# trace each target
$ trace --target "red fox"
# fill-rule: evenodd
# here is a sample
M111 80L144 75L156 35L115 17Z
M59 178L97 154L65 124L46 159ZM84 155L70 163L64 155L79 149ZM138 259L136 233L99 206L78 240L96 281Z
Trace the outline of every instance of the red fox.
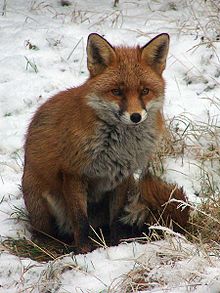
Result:
M162 115L165 85L162 74L165 67L169 44L169 36L165 33L158 35L144 46L130 47L122 46L114 47L98 34L93 33L88 36L87 51L87 64L90 75L86 82L80 86L59 93L40 106L33 118L28 129L25 146L25 158L22 185L25 203L30 216L30 221L34 229L53 235L67 234L72 238L79 252L86 252L91 249L88 241L89 225L89 210L91 205L100 203L108 198L109 212L108 216L113 238L117 238L117 231L120 227L118 220L126 203L127 197L125 190L129 180L133 181L133 173L145 169L163 130L163 120Z

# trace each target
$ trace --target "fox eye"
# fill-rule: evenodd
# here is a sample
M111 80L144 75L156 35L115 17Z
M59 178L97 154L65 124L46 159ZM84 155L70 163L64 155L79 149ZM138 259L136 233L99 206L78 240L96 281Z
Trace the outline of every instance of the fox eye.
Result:
M111 90L112 94L115 96L121 96L122 94L122 90L118 88Z
M143 88L142 93L143 95L147 95L149 93L149 89L147 88Z

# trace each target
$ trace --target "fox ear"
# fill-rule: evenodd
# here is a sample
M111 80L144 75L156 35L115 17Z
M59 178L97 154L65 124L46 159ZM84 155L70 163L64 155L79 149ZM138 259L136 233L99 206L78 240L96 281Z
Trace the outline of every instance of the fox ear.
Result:
M153 39L140 49L142 50L141 55L141 59L145 62L151 66L160 74L162 74L163 70L165 69L167 56L169 47L169 35L165 33L162 33L153 38Z
M95 76L99 74L108 66L113 63L113 62L116 57L114 49L104 38L99 35L95 33L93 33L89 35L87 45L87 65L88 69L90 72L91 76Z

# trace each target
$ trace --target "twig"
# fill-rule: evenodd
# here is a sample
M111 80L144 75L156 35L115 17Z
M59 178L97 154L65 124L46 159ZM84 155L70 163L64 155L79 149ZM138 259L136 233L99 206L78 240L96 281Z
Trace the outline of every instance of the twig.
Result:
M82 40L83 40L83 37L81 37L81 38L73 48L69 55L68 54L67 61L68 61L72 55L74 51Z
M4 0L3 5L2 12L2 16L6 15L6 12L7 0Z

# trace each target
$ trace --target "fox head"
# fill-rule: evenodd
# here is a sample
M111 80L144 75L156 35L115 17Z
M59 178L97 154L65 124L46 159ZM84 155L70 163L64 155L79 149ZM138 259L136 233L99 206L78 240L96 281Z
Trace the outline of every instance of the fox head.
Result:
M169 35L165 33L158 35L142 47L128 47L122 46L118 47L114 47L102 37L95 33L91 33L88 38L87 49L87 64L90 75L88 82L90 87L89 104L97 113L102 119L114 122L120 122L127 125L136 125L141 123L146 120L151 113L162 110L165 84L162 75L166 65L166 60L168 52L169 42Z

